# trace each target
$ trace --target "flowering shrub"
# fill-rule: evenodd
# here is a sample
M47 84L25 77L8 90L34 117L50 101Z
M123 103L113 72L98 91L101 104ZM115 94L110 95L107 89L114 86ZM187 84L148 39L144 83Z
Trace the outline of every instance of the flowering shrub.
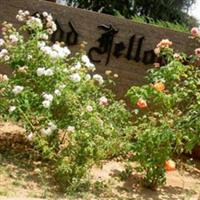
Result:
M13 75L9 78L5 75L0 75L0 114L6 119L13 119L22 123L26 130L27 134L27 138L41 154L43 158L49 160L55 168L55 173L60 183L64 188L78 186L93 164L112 156L120 154L126 151L127 138L131 130L129 119L130 115L126 110L123 102L114 101L114 96L111 91L105 88L106 84L113 81L111 80L106 81L101 75L95 73L95 67L82 50L74 56L70 56L71 52L64 44L60 43L51 44L48 40L56 29L56 26L51 15L45 12L32 17L28 11L19 11L17 18L24 25L17 31L12 24L5 22L2 29L3 39L0 39L0 61L11 66L13 70Z
M175 137L173 132L168 126L168 124L163 121L162 125L157 127L151 123L148 119L147 122L142 122L137 125L137 130L136 141L132 147L132 149L135 154L134 158L140 165L136 169L140 172L145 172L144 183L145 186L152 189L156 189L160 185L164 184L166 180L165 175L165 162L172 156L173 144L175 141Z
M141 87L135 86L130 89L127 94L135 108L134 107L134 112L138 119L135 123L137 136L136 134L137 141L134 143L133 148L136 154L136 159L140 164L140 170L145 171L145 181L147 185L153 188L165 182L165 169L169 169L169 167L165 168L166 162L168 166L170 162L167 162L174 153L191 152L194 147L200 144L200 111L200 72L198 64L200 58L199 48L194 51L195 54L189 57L182 53L175 53L171 46L172 46L172 42L166 39L160 42L155 49L155 53L160 57L165 58L166 66L160 66L160 63L156 63L154 69L149 70L148 76L147 78L149 83ZM191 29L192 37L198 40L200 39L200 34L197 28Z

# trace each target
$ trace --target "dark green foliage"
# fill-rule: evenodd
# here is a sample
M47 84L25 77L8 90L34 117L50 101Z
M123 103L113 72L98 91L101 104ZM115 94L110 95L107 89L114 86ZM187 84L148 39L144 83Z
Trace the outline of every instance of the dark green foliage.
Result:
M123 16L127 18L131 18L134 16L143 16L147 17L145 22L149 22L148 18L152 18L154 20L161 20L176 23L184 24L188 26L188 27L197 26L198 24L197 20L187 14L189 9L195 2L195 0L123 0L119 1L113 0L100 0L102 1L94 0L66 0L68 5L81 8L109 14L114 15L119 15Z

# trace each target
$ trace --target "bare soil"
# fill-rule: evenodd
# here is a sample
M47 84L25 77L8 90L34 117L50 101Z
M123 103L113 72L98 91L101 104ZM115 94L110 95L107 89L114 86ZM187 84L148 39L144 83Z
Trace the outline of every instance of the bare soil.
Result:
M92 190L88 191L72 196L66 196L59 192L56 182L52 176L47 163L42 163L39 161L35 161L22 152L20 153L11 153L0 149L0 199L11 200L29 200L33 199L37 200L42 199L61 199L66 200L70 199L85 200L132 200L200 200L200 162L192 160L185 161L182 169L167 173L167 184L157 191L152 191L142 187L141 184L141 174L139 174L134 171L127 177L123 177L122 175L125 168L125 163L114 161L105 161L101 168L94 166L90 174L90 179L94 186ZM0 123L0 143L6 135L23 135L24 131L22 128L12 123ZM22 145L24 144L21 140L17 141ZM131 163L132 166L136 165L135 163Z

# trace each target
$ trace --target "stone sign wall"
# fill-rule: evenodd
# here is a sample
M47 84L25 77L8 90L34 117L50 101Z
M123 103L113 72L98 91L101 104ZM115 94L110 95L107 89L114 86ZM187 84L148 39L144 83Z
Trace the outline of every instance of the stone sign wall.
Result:
M174 44L175 49L187 53L192 53L194 48L194 42L189 39L189 34L174 31L153 26L133 22L133 21L98 13L75 8L71 8L66 6L58 5L54 3L40 0L0 0L0 23L7 21L12 23L18 26L19 24L15 17L19 9L28 10L33 14L37 12L41 13L44 11L51 13L56 21L58 28L57 32L51 38L52 41L60 40L65 42L73 52L77 51L81 42L85 40L88 44L86 49L89 57L97 67L97 72L104 74L105 70L111 70L119 75L116 89L119 96L123 95L126 90L133 84L140 84L144 83L146 72L153 64L155 57L153 50L158 42L162 39L170 39ZM5 67L1 67L0 72L4 72L8 71Z

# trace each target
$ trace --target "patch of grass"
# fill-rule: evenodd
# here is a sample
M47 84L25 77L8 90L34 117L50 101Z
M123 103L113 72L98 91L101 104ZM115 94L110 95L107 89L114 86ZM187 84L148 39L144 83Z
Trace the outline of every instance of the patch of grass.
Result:
M155 20L151 18L142 16L135 16L131 19L135 22L147 24L153 25L155 26L169 29L181 32L184 32L189 33L190 30L189 29L186 25L177 23L173 23L166 21L159 20Z

